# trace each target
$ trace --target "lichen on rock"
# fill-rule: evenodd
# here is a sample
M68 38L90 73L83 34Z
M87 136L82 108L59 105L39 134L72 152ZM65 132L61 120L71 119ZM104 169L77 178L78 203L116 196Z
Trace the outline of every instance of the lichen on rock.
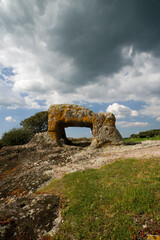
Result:
M63 139L66 144L70 144L70 142L66 136L65 132L65 128L68 127L86 127L91 128L93 137L92 138L91 146L94 147L100 147L109 144L118 145L116 144L121 144L123 143L122 138L115 126L115 120L116 122L115 116L111 113L95 113L93 112L89 109L85 107L73 104L58 104L54 105L51 105L48 112L48 132L51 136L54 141L60 146L62 145L61 139Z

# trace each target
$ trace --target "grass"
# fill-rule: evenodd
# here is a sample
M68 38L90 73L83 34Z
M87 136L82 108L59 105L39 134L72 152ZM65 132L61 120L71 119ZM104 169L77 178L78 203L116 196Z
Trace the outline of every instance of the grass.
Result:
M126 142L137 142L149 140L160 140L160 136L156 136L154 137L139 138L130 138L123 140Z
M147 239L147 234L160 235L160 180L160 158L155 158L153 159L133 159L119 160L100 169L87 170L83 172L78 172L66 175L61 179L52 182L40 192L52 192L61 196L62 201L61 205L63 222L62 222L59 230L53 239L69 240L70 239L98 239L96 240L105 239L119 240L130 239Z

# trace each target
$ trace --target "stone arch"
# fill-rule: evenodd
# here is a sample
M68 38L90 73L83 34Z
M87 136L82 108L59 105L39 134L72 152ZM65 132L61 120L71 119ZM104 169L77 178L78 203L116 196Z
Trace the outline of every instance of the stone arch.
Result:
M121 144L122 142L122 138L115 126L115 116L111 113L100 113L98 114L94 113L90 110L89 109L82 106L71 104L58 104L54 105L51 105L48 111L48 132L51 136L57 143L57 144L61 146L61 141L59 140L64 139L65 143L69 143L69 141L66 136L64 127L69 127L75 126L84 127L90 127L92 130L93 137L92 138L91 146L95 147L99 147L106 144Z

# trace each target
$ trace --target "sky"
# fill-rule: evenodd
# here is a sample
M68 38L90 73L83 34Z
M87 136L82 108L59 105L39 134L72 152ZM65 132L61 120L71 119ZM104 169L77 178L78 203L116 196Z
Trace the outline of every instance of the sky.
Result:
M147 130L160 128L160 13L160 0L153 0L56 0L0 0L0 126L0 136L14 127L19 127L20 122L38 112L48 109L51 104L70 103L82 105L96 112L111 112L115 114L117 127L123 137L127 137L131 134ZM86 134L84 129L76 130L72 128L69 134L73 136L90 135L90 129Z

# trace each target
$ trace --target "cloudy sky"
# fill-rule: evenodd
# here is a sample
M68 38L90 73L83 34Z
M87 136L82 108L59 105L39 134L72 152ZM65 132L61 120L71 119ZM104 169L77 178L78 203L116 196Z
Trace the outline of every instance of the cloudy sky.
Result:
M106 111L113 112L117 119L117 127L123 136L128 136L133 133L150 129L160 128L160 5L160 0L57 0L0 0L0 125L0 135L13 127L19 126L20 121L42 110L47 110L51 104L64 103L72 103L84 105L95 112Z

